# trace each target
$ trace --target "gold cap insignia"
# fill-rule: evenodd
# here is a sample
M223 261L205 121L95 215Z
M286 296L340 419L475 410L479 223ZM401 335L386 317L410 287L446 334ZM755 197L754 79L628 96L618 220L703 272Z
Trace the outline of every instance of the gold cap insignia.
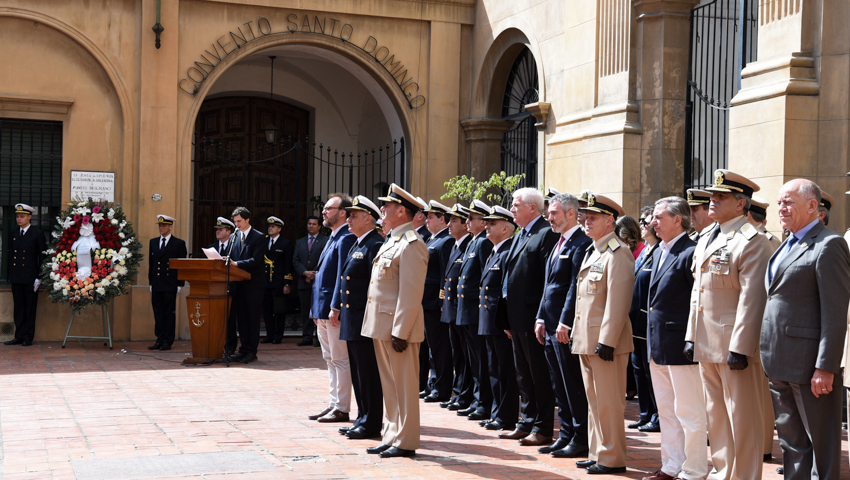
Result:
M594 206L596 199L595 195L589 194L587 197L587 206L590 207Z
M689 201L693 201L693 193L690 191L688 191L687 194L688 198L686 199Z
M724 183L725 177L723 172L719 171L715 173L715 184L717 185L721 185Z
M163 216L159 216L158 219L159 222L163 222L165 220Z

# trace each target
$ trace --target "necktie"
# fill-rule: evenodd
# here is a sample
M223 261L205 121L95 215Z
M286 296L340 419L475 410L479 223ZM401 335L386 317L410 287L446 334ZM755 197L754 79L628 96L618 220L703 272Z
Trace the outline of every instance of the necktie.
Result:
M22 227L20 234L20 235L22 238L25 234L25 232L23 228Z
M560 235L559 241L550 259L550 264L554 263L554 259L558 257L560 251L564 241L564 237Z
M274 244L275 239L270 239L270 240L269 244L268 249L271 250Z
M308 253L310 253L311 252L314 240L314 236L309 236L308 243Z
M719 225L718 224L714 230L713 229L712 234L711 234L707 245L710 245L719 235L721 230Z
M162 250L164 249L166 244L166 240L164 236L161 240L160 250Z
M226 244L224 243L220 243L220 255L224 255L226 251Z
M770 267L770 276L769 280L772 282L777 270L779 265L783 259L798 241L797 236L791 235L788 239L786 243L786 248L784 248L782 252L773 259L773 263Z

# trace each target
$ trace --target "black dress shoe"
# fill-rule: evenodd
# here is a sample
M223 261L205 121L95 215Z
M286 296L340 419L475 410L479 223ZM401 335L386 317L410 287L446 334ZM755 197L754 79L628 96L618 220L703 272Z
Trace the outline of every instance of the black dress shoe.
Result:
M772 453L768 453L763 455L763 462L770 462L772 459Z
M467 418L468 420L475 421L480 420L489 419L489 415L483 412L481 412L476 410L468 415Z
M379 453L381 458L404 457L411 457L415 456L415 450L408 450L400 449L396 447L391 447Z
M25 340L23 341L22 341L21 345L25 347L32 346L32 341L30 340Z
M497 421L491 421L483 426L488 430L498 431L501 430L514 430L516 426L507 425L501 422Z
M274 338L271 343L274 344L281 344L282 342L282 338Z
M162 344L159 349L159 350L164 351L170 350L172 349L171 345L167 344Z
M432 403L441 402L442 404L442 400L438 397L432 393L423 398L423 402L428 403Z
M657 423L650 422L638 428L638 431L643 432L660 432L660 425Z
M460 416L467 416L475 412L477 410L473 407L468 407L470 408L460 409L462 410L457 410L457 415Z
M158 342L157 342L153 345L146 348L149 350L158 350L161 348L162 344ZM6 342L7 345L12 345L16 343L14 343Z
M601 465L597 463L591 466L586 469L587 473L592 475L601 474L608 475L626 472L626 467L608 467Z
M365 439L376 438L381 436L381 431L373 432L367 432L364 428L360 427L349 429L345 436L350 439Z
M272 343L273 341L274 340L270 337L267 336L260 340L260 343L266 344L268 343Z
M581 468L587 468L596 464L596 461L591 460L587 460L577 461L576 463L576 467Z
M465 409L466 407L458 403L453 403L447 406L448 410L453 411L457 411Z
M551 453L553 457L560 458L568 458L585 457L588 455L589 451L588 447L572 443L571 442L568 446L562 449L553 451Z
M245 352L241 351L239 351L234 354L230 355L230 360L233 361L239 361L246 356Z
M244 355L239 359L237 361L241 363L246 364L253 362L257 360L257 356L252 353L248 353Z
M440 402L440 407L443 408L447 408L454 403L450 400L448 401Z
M338 433L339 433L342 435L346 435L346 433L350 430L354 428L355 427L341 427L338 429Z
M559 438L553 444L546 446L540 447L538 450L540 453L547 454L551 453L557 450L561 450L569 445L569 440L563 438Z
M784 475L784 467L779 467L776 469L776 473L780 475Z
M483 419L485 420L481 420L478 422L479 426L485 427L487 424L491 422L491 420L489 419Z
M419 398L422 399L423 399L429 395L429 393L427 390L423 390L419 392Z
M379 454L391 448L393 448L389 445L383 444L374 447L370 447L366 449L367 454Z
M317 348L321 347L321 344L317 338L313 343L313 347Z
M648 423L648 421L646 420L638 420L638 421L631 423L627 425L627 428L632 429L636 429Z
M230 350L225 350L224 355L226 357L231 357L234 355L234 351Z
M300 346L311 346L313 342L312 341L311 339L305 339L307 338L303 339L295 345Z

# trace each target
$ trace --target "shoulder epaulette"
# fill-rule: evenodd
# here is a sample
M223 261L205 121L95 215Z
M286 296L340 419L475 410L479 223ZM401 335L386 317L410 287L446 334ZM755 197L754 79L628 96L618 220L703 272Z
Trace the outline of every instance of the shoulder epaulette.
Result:
M769 238L767 239L771 240L775 238L776 238L773 234L769 232L765 232L765 235Z
M414 242L417 238L417 234L414 230L410 230L405 233L405 238L410 242Z
M745 223L741 228L741 232L747 240L751 240L755 236L758 234L758 230L749 223Z
M617 250L620 246L619 242L615 239L611 238L607 244L608 247L612 252Z

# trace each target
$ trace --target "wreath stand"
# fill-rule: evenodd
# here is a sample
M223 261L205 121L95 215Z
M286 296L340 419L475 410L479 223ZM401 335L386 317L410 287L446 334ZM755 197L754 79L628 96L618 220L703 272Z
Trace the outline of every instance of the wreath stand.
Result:
M101 308L103 324L103 332L104 336L100 337L88 336L69 336L77 310L73 310L69 324L62 346L63 350L65 347L68 339L104 340L104 346L108 345L110 350L113 350L113 345L111 327L107 305L102 305Z

